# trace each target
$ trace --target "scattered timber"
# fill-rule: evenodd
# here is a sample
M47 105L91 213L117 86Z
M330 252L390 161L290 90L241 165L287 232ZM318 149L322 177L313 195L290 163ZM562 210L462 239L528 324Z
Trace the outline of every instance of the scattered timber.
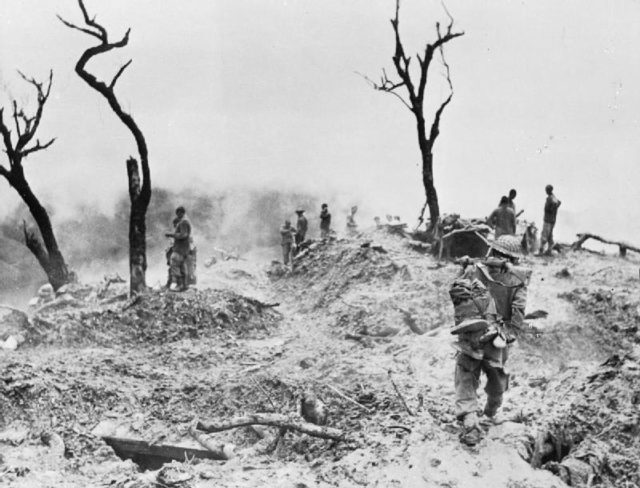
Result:
M315 437L339 441L344 441L348 440L346 433L339 429L317 425L303 421L298 415L268 414L257 413L234 418L226 422L206 421L198 421L196 428L207 433L219 432L252 425L264 425L294 430Z
M571 245L571 250L582 250L582 247L585 242L590 239L593 239L606 244L615 245L619 247L619 253L620 257L625 257L628 250L633 252L640 253L640 248L637 247L625 242L619 241L613 241L594 234L588 233L577 233L578 240Z

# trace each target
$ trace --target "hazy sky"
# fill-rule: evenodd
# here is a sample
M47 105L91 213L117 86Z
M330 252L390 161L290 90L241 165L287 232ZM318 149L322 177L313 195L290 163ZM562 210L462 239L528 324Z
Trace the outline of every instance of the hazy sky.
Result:
M134 60L117 85L117 93L124 106L131 111L148 138L153 184L176 187L196 184L213 188L239 184L311 191L345 206L355 203L372 214L398 213L412 222L423 200L416 133L412 116L393 96L373 91L354 71L376 78L383 66L392 74L393 35L389 21L394 12L394 0L86 0L87 7L116 39L132 27L129 46L89 66L109 80L123 61ZM465 35L446 45L456 95L443 117L435 154L435 179L443 211L472 216L487 216L511 186L519 190L518 207L526 209L525 217L541 223L545 184L553 183L562 202L557 230L568 241L574 231L589 230L640 242L640 159L640 62L640 2L630 0L516 1L448 1L447 6ZM126 187L125 158L135 153L132 138L98 94L87 87L72 70L79 54L95 40L61 25L55 14L80 23L81 15L75 0L3 0L0 4L0 82L5 106L8 92L20 101L34 103L35 96L14 70L44 79L49 68L54 69L54 85L39 133L40 139L57 136L54 146L27 159L26 166L36 192L61 215L82 200L109 210ZM403 0L400 20L408 54L423 50L424 42L434 39L434 22L447 20L438 0ZM428 91L433 104L447 96L440 63L433 64ZM13 190L1 183L0 208L9 210L18 202Z

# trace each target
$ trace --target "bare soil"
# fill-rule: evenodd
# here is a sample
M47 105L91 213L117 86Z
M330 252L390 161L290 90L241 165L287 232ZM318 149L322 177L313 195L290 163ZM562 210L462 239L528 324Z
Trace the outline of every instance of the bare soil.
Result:
M14 351L0 351L0 484L13 487L70 486L148 487L153 486L211 487L316 486L497 487L638 486L639 439L638 262L577 251L553 258L526 257L524 264L534 269L527 311L546 310L549 316L531 322L544 332L541 337L527 336L515 345L510 356L511 387L506 396L504 413L512 421L488 428L485 439L472 449L459 444L459 426L453 415L453 351L448 330L453 314L447 290L459 268L410 249L401 237L376 232L313 247L289 273L279 265L249 260L220 261L208 268L200 267L198 289L181 294L155 291L135 302L119 298L116 286L98 300L94 287L74 290L66 304L32 320L26 343ZM312 389L329 410L328 425L348 433L349 442L333 442L289 431L272 451L267 446L279 429L265 428L267 439L261 439L254 429L242 428L206 436L214 445L235 445L235 457L228 461L192 460L167 464L160 470L145 471L129 460L123 462L102 440L101 435L116 435L166 444L197 445L187 432L194 419L226 420L248 412L296 413L302 394ZM539 455L542 443L554 445L554 454Z

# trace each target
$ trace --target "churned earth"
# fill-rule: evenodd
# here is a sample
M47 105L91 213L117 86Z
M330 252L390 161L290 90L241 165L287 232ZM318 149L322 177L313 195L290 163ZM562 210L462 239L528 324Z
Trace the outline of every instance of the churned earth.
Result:
M124 285L75 287L58 305L31 315L26 325L18 315L3 314L5 331L22 327L27 339L16 351L0 351L0 483L4 486L226 487L305 486L491 487L639 486L640 446L638 332L638 261L575 251L552 258L527 257L523 265L533 268L527 311L544 310L549 315L531 321L543 334L526 336L514 346L510 358L511 386L505 397L505 424L488 428L484 441L472 448L461 445L453 408L453 351L449 329L453 312L447 288L460 267L436 260L409 247L406 239L375 230L353 238L315 244L297 260L293 272L263 259L228 259L199 269L199 289L180 294L157 291L132 302L122 295ZM107 434L159 443L198 446L188 433L195 419L223 421L251 413L295 414L303 394L312 390L328 409L328 426L343 431L347 441L324 440L290 430L275 444L278 428L242 428L206 435L207 440L233 454L229 461L189 460L148 469L118 458L100 437Z

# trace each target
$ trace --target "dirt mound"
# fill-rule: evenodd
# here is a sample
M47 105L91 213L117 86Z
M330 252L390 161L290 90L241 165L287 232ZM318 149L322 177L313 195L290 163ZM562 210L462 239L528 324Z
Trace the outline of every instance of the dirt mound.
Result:
M586 288L578 288L568 293L560 294L559 296L573 303L579 312L596 319L601 328L604 338L619 347L628 339L636 343L640 343L640 334L638 334L638 324L640 320L640 298L637 294L637 290L631 290L627 288L615 288L600 288L593 290Z
M547 423L536 443L532 463L554 472L570 486L640 486L640 481L640 361L637 352L632 355L614 355L594 370L582 377L579 371L568 370L548 394L558 399L553 408L553 420ZM571 396L570 391L580 392Z
M290 290L300 296L303 292L316 309L326 306L342 296L348 288L356 286L361 283L388 283L395 278L408 279L410 275L407 267L397 264L389 255L385 248L370 241L350 240L340 240L333 242L314 242L294 259L293 271L284 275L294 284ZM276 271L269 273L277 280L281 274Z
M107 300L93 304L70 298L43 306L34 318L34 323L44 326L49 341L70 344L89 343L99 345L118 343L145 342L153 344L177 341L186 338L210 337L223 333L229 333L235 336L245 336L255 331L269 331L280 319L280 314L269 305L227 290L191 290L184 293L153 291L135 298L131 301L111 303Z

